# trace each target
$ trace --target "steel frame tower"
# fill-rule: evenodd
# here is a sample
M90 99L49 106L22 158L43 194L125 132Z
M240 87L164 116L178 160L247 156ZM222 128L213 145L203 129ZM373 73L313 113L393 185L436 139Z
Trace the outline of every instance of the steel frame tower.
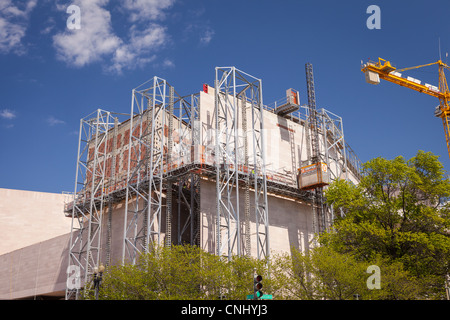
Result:
M113 113L99 109L96 113L81 119L74 195L64 210L72 217L71 235L69 253L68 285L66 291L66 299L78 299L81 288L89 289L90 281L94 271L103 261L107 266L111 264L112 228L113 205L124 200L125 205L123 233L122 263L127 262L135 263L139 254L150 251L154 246L162 244L161 233L161 216L165 208L166 221L165 245L180 244L188 242L194 245L200 245L200 184L202 171L195 170L197 164L186 161L187 165L178 165L189 158L194 147L201 142L200 108L198 94L180 97L164 79L155 77L132 91L131 114L127 114L128 119L121 124L122 131L119 135L119 122L117 117L113 118ZM116 177L119 171L118 156L118 139L122 134L124 143L121 153L124 162L122 172L126 173L126 178ZM172 239L172 219L178 219L179 238ZM182 222L181 217L182 205L189 209L189 217ZM177 134L177 149L174 151L173 134ZM149 82L149 87L142 89ZM107 214L108 220L103 219Z
M310 62L305 65L307 83L308 103L308 115L305 124L308 148L307 147L308 158L311 164L322 161L326 163L331 180L340 179L349 179L348 170L351 170L356 178L360 180L361 165L360 161L345 141L344 135L343 122L342 118L325 109L317 110L316 107L313 67ZM323 199L323 187L316 187L313 191L314 196L313 207L314 218L313 223L313 227L316 233L324 232L331 225L334 218L333 208L325 205ZM311 143L311 151L309 148L309 143ZM308 133L311 128L311 134ZM323 149L321 153L321 144ZM322 144L321 142L320 135L322 138Z
M311 127L312 134L310 135L311 143L311 163L316 163L321 161L322 156L320 152L319 129L319 117L316 108L315 88L314 84L313 67L311 63L307 63L305 66L307 85L309 120L309 124ZM326 224L325 210L323 200L323 187L316 187L314 191L314 202L313 206L314 218L314 225L315 233L319 233L325 230Z
M349 171L348 165L349 151L351 150L345 142L342 118L327 110L321 109L319 113L322 120L322 124L321 128L323 133L324 149L324 160L328 167L328 171L331 180L343 179L348 180L349 178L348 169ZM331 226L335 217L333 206L323 206L323 222L324 228Z
M242 255L239 186L248 184L252 186L255 196L255 204L257 259L269 258L269 230L265 155L262 89L262 81L233 67L217 67L215 83L215 111L216 135L215 140L216 184L216 208L217 212L216 225L216 253L220 256L225 255L230 259L233 254ZM244 148L248 147L239 127L239 101L243 102L241 108L246 104L250 105L251 121L250 126L243 125L251 132L244 132L245 137L250 133L253 151L251 155L253 159L252 164L243 156L249 156ZM250 204L246 203L243 208L249 208ZM249 197L244 197L244 201L249 201ZM245 163L249 163L249 167L245 168Z
M167 120L167 111L173 104L173 99L169 102L169 90L171 91L165 80L155 77L151 81L153 86L141 90L133 89L132 93L130 127L128 135L129 143L129 151L124 153L128 158L127 179L125 205L122 262L135 263L139 253L148 251L154 242L161 243L161 213L163 205L163 186L164 158L166 154L164 150L165 141L164 126Z
M154 76L149 87L144 89L135 88L132 93L129 145L127 179L124 224L124 243L121 261L135 263L140 253L148 252L158 245L164 245L169 247L174 243L181 244L183 235L190 230L190 244L199 244L200 192L200 176L188 167L177 167L175 158L189 155L193 147L200 142L199 103L197 94L184 97L180 97L166 80ZM182 227L180 213L182 203L189 208L190 215ZM178 217L178 239L172 239L172 224L174 217ZM165 239L161 239L162 223L162 214L165 207L166 225ZM176 130L178 137L177 150L174 150L174 139L173 134Z
M200 245L200 201L201 179L201 170L191 170L187 171L183 171L177 175L180 181L178 185L178 235L177 244L183 244L183 235L189 234L189 243L192 245ZM191 159L194 158L193 154L195 147L201 144L200 102L198 93L183 97L180 101L180 107L178 111L179 136L181 141L185 139L191 143L187 144L180 143L179 155L182 157L186 155L191 155ZM190 214L182 226L180 206L183 202L189 210ZM190 164L194 169L198 164L195 160Z
M319 113L322 119L322 129L324 137L325 153L324 157L325 161L329 167L333 166L336 170L330 170L331 178L333 180L343 178L347 180L348 178L347 163L347 154L346 145L344 137L343 122L342 118L327 110L321 109Z
M78 282L68 286L66 292L66 300L79 298L80 290L83 284L87 288L91 276L100 263L102 227L102 218L105 212L107 197L106 191L107 183L105 176L108 145L115 121L110 112L99 109L94 113L80 120L80 125L75 186L71 216L72 218L71 235L69 249L69 268L74 268L75 278ZM73 275L68 272L68 284L72 279Z

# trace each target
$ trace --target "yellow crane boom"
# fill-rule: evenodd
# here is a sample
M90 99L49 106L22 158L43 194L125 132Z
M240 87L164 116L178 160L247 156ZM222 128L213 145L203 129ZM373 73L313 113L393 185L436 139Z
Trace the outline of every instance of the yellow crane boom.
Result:
M398 69L392 65L389 61L379 58L377 62L369 61L362 65L361 71L365 73L366 81L372 84L379 84L381 79L424 93L439 99L439 106L436 107L435 112L435 116L442 119L449 158L450 156L450 94L445 76L444 69L450 69L447 65L440 60L439 61L427 64L403 69ZM428 66L432 65L439 65L439 85L438 87L425 83L417 79L410 77L403 77L401 72Z

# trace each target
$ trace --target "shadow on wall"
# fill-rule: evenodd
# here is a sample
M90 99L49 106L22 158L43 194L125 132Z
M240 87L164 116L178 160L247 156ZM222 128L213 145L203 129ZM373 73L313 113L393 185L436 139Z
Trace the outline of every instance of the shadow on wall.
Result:
M26 247L22 248L0 256L0 270L2 270L2 275L0 278L0 299L36 299L46 297L59 298L63 298L65 293L67 277L66 273L68 265L68 252L70 237L69 233Z

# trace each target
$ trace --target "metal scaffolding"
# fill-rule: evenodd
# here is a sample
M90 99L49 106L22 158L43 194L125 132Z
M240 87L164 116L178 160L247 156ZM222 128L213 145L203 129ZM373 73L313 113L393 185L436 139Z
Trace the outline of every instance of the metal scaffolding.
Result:
M136 87L132 92L130 126L126 134L129 140L129 150L124 152L128 159L124 222L124 242L122 254L122 263L126 262L135 263L138 253L147 252L154 242L160 244L161 228L161 213L163 209L163 188L164 158L166 154L164 147L165 143L164 126L168 119L167 110L173 107L173 98L169 102L169 94L173 92L172 88L168 86L165 80L155 77L151 81L152 87L140 90Z
M81 286L83 283L85 287L90 285L90 279L95 269L99 267L101 250L102 220L107 204L107 196L106 191L109 183L106 177L107 154L110 148L110 135L114 132L110 130L116 122L110 112L99 109L96 112L80 120L79 143L77 157L77 164L74 195L71 208L67 209L72 217L71 235L69 247L69 265L76 276L77 282L69 284L66 293L66 299L75 299L79 297Z
M183 237L189 230L190 244L198 244L199 239L200 177L189 162L191 154L200 139L199 114L199 105L197 95L179 96L167 81L155 76L150 82L150 86L143 89L133 89L132 96L129 143L128 162L124 226L124 243L122 257L122 262L128 261L135 264L137 256L144 252L148 252L158 245L169 246L183 243ZM188 206L190 214L187 220L181 225L181 205ZM178 235L177 239L172 238L172 221L177 217ZM162 227L162 214L165 214L165 238L161 239ZM176 134L176 151L174 143L174 134Z
M233 67L217 67L216 71L215 88L215 115L216 135L215 139L216 173L216 208L217 212L216 225L216 253L220 256L224 255L231 259L232 254L243 255L242 244L240 214L240 201L239 187L251 185L254 191L254 206L256 222L256 233L257 259L269 258L269 231L265 156L262 90L262 81ZM244 123L245 132L242 132L239 119L240 114L239 108L243 109L247 104L251 117L250 125ZM248 153L247 135L250 135L252 151L251 156ZM250 207L249 198L245 194L244 201L245 211ZM243 121L247 122L247 117L243 117ZM246 236L250 231L246 227ZM252 157L252 163L248 160ZM248 163L248 167L244 167Z

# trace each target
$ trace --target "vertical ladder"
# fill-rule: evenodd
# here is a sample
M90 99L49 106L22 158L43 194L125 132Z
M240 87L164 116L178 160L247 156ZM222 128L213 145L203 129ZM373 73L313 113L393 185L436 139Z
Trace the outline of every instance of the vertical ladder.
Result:
M174 103L174 88L170 86L169 93L169 99L168 130L167 149L166 168L168 175L166 183L166 191L167 189L166 198L166 226L165 247L172 247L172 199L173 199L172 186L173 180L169 172L171 170L172 162L173 138L172 140L173 133Z
M112 237L112 225L113 203L113 199L111 193L108 196L108 213L106 241L106 266L109 266L111 263ZM110 184L109 182L110 187L114 187L116 183L116 169L115 171L116 163L117 145L118 127L119 125L117 116L114 120L114 127L112 144L111 153L111 171Z
M297 166L296 156L295 143L295 131L293 126L291 125L289 125L289 134L291 157L291 164L292 172L291 176L293 181L295 182Z
M312 151L311 158L311 163L316 163L320 161L319 129L318 124L316 105L315 90L314 84L313 67L311 63L307 63L305 67L306 72L308 100L309 120L311 127L311 147ZM315 216L317 217L317 230L313 231L320 233L325 229L325 217L323 205L323 187L316 187L314 191L314 197L313 212L316 212Z
M247 127L247 112L245 94L242 94L240 99L241 99L242 125L243 138L244 154L244 168L247 172L245 176L244 183L244 226L245 248L245 253L249 258L251 255L251 249L250 226L250 174L251 172L249 166L248 146Z

